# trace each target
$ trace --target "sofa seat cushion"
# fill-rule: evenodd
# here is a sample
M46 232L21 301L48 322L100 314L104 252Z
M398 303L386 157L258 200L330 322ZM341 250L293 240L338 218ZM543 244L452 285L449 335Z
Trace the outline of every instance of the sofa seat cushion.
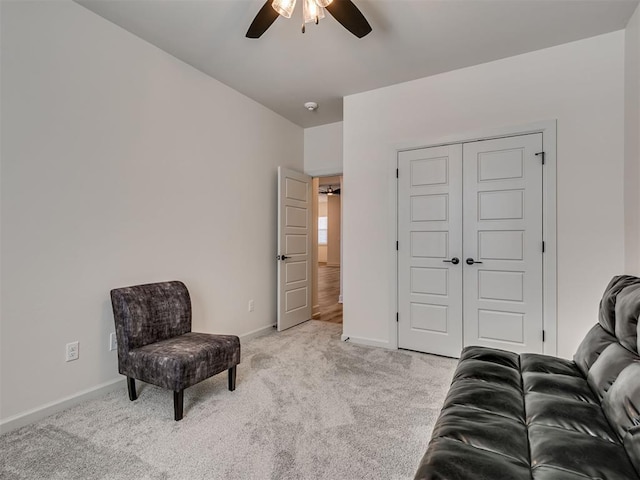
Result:
M614 443L582 433L559 428L535 424L529 426L529 437L533 478L537 479L558 478L567 478L566 476L548 477L536 475L536 470L541 467L549 467L553 470L566 472L573 475L581 475L586 478L614 480L629 480L638 478L634 468L631 464L624 448L620 443Z
M465 406L473 409L503 416L524 423L525 419L522 395L516 390L499 384L495 384L474 380L461 380L452 385L445 401L443 409L453 406Z
M460 362L472 359L487 362L487 364L494 364L506 366L516 371L520 371L520 359L518 354L509 351L483 347L479 346L470 346L463 349L460 358Z
M460 442L479 449L509 457L523 464L529 465L529 450L526 426L521 422L499 415L463 406L453 406L444 410L434 427L433 438L446 438Z
M584 378L574 362L566 359L539 354L525 353L521 355L521 372L541 373L567 376L571 377Z
M522 376L523 382L523 389L525 394L532 393L538 393L545 394L567 399L599 405L597 400L584 378L564 375L525 372Z
M154 343L129 351L130 363L130 372L120 372L143 381L175 391L179 391L226 370L239 363L240 357L240 342L238 336L226 335L218 335L190 332L183 335Z
M570 472L563 469L546 465L537 466L532 472L532 480L593 480L591 478L575 472Z
M529 464L520 462L511 457L503 455L486 450L477 448L462 442L448 438L434 438L431 442L428 450L423 458L422 462L415 475L415 480L445 480L474 478L472 480L531 480L531 473Z
M530 393L525 396L525 408L527 416L527 425L530 427L534 425L542 425L576 432L591 436L614 443L619 443L616 433L612 430L599 405L587 402L537 393Z
M518 370L495 363L474 359L469 359L461 363L455 373L453 381L466 380L477 380L493 384L501 385L519 390L521 386L521 376Z

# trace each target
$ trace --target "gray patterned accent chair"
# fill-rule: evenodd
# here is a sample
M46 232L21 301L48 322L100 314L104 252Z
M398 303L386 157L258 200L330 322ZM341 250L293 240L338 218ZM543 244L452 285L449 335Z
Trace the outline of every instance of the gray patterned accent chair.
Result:
M129 400L137 400L135 379L172 390L174 394L174 417L176 421L182 420L184 389L228 369L228 387L230 391L235 390L236 376L236 367L240 362L240 342L237 336L191 332L192 315L190 295L185 285L178 280L113 289L110 293L116 330L119 372L127 377Z

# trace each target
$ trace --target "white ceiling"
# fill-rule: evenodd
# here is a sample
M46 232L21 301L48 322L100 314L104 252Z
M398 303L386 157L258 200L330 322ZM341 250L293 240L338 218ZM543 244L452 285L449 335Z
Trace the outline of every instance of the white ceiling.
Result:
M490 61L621 29L625 26L640 0L354 0L373 28L373 32L360 40L352 35L328 14L318 26L308 25L304 35L300 32L301 16L301 0L291 19L279 18L260 39L246 39L245 32L265 0L75 0L80 4L269 108L304 128L342 120L342 100L344 96ZM302 106L307 100L319 103L318 111L310 112Z

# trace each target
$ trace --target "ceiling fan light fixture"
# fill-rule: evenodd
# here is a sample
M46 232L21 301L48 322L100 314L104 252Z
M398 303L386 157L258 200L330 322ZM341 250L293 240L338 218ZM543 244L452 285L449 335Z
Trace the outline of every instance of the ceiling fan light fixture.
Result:
M355 36L361 38L369 34L372 30L371 26L352 0L341 0L337 1L329 0L303 0L303 14L302 33L304 33L306 22L313 22L318 23L319 19L325 16L324 8L345 28ZM280 15L290 19L296 6L296 0L266 0L251 24L246 34L246 38L259 39Z
M291 18L294 8L295 8L296 0L273 0L272 7L277 13L286 18Z
M318 23L318 20L325 17L324 10L323 8L319 6L316 0L303 0L303 18L304 23Z

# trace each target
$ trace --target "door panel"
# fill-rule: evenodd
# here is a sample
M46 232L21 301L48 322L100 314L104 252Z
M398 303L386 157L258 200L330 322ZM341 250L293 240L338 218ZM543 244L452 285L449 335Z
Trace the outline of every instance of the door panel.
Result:
M277 324L279 332L310 319L311 315L311 286L310 279L311 257L311 177L279 166L278 173L279 178L278 241L278 279Z
M462 344L462 263L456 265L444 261L462 255L462 171L462 145L453 145L399 153L398 159L399 177L398 219L399 243L398 259L399 263L399 316L398 331L399 347L451 356L459 355Z
M520 136L469 143L463 145L463 206L464 257L473 259L476 263L464 266L464 344L500 348L517 352L542 352L542 166L536 154L542 150L542 134Z

